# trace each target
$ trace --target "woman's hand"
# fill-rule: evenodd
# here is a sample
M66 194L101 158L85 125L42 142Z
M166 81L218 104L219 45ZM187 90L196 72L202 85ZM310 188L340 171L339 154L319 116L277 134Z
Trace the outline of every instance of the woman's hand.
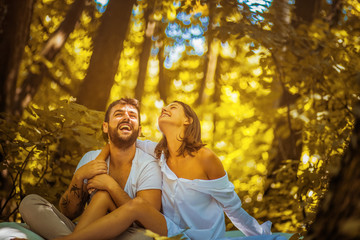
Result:
M106 160L110 153L110 148L109 144L106 144L102 149L100 153L95 159L96 160L102 161L106 161Z
M106 174L108 169L107 164L105 161L107 158L110 152L109 151L109 146L107 143L102 149L102 150L98 156L92 161L84 165L77 170L75 174L76 175L81 179L88 179L92 178L97 175L102 174Z

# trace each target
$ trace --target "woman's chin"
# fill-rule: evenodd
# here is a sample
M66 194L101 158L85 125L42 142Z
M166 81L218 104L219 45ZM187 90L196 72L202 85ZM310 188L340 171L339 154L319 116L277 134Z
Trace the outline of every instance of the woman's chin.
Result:
M170 129L174 127L175 124L171 121L169 120L171 119L159 119L158 123L158 127L159 131L163 133Z

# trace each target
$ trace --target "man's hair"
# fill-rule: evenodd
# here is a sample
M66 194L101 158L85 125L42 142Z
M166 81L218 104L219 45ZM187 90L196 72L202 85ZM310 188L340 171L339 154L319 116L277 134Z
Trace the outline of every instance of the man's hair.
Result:
M173 101L176 103L180 104L183 108L186 117L193 121L185 128L184 137L180 139L182 143L178 150L178 156L185 155L186 152L188 154L193 157L193 153L201 149L201 148L206 145L202 143L201 136L201 127L200 122L196 114L190 106L180 101ZM166 158L168 158L170 153L168 149L166 137L163 134L163 137L157 145L155 149L155 154L157 158L160 158L162 152L164 153Z
M105 122L107 122L108 124L110 117L110 112L113 107L119 104L124 105L130 105L136 108L138 112L138 118L139 126L141 126L140 115L140 104L138 100L134 98L130 98L126 97L114 101L109 105L105 113L104 123ZM103 137L106 142L108 141L108 135L103 132Z

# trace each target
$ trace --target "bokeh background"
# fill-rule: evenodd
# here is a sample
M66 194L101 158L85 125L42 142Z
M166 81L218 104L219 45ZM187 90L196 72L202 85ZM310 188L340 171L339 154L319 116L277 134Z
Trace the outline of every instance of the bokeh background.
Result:
M29 0L20 4L10 0L2 0L0 4L0 38L1 108L0 129L1 157L0 214L3 221L22 221L17 208L21 199L29 193L38 193L57 205L61 195L69 183L76 165L86 151L100 148L105 144L101 132L104 111L109 103L123 96L134 97L141 101L142 139L159 140L162 134L157 130L157 118L162 107L174 100L181 100L192 106L201 120L203 141L219 156L247 211L261 222L268 220L273 221L273 231L290 232L305 232L314 220L319 203L329 189L329 179L340 171L342 156L348 144L354 123L353 104L359 100L360 62L360 5L357 0L118 0ZM233 225L227 219L227 230L233 229Z

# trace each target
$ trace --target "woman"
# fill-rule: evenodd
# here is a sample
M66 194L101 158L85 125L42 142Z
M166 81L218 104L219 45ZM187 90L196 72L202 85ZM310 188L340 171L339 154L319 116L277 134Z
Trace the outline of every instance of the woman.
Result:
M270 234L271 222L265 222L262 226L241 207L241 203L219 159L212 151L205 147L201 140L201 130L200 123L196 114L188 105L178 101L176 101L163 108L158 120L160 129L163 134L163 138L158 144L147 141L139 141L138 146L147 152L156 156L159 160L163 176L163 192L162 199L163 215L140 198L136 198L114 210L110 213L86 225L82 224L80 229L75 229L74 233L61 239L109 239L118 235L136 221L141 223L147 229L164 236L173 236L181 234L190 239L216 239L224 237L225 232L224 211L236 227L247 235L263 235ZM94 206L100 206L110 210L113 206L111 199L105 193Z

